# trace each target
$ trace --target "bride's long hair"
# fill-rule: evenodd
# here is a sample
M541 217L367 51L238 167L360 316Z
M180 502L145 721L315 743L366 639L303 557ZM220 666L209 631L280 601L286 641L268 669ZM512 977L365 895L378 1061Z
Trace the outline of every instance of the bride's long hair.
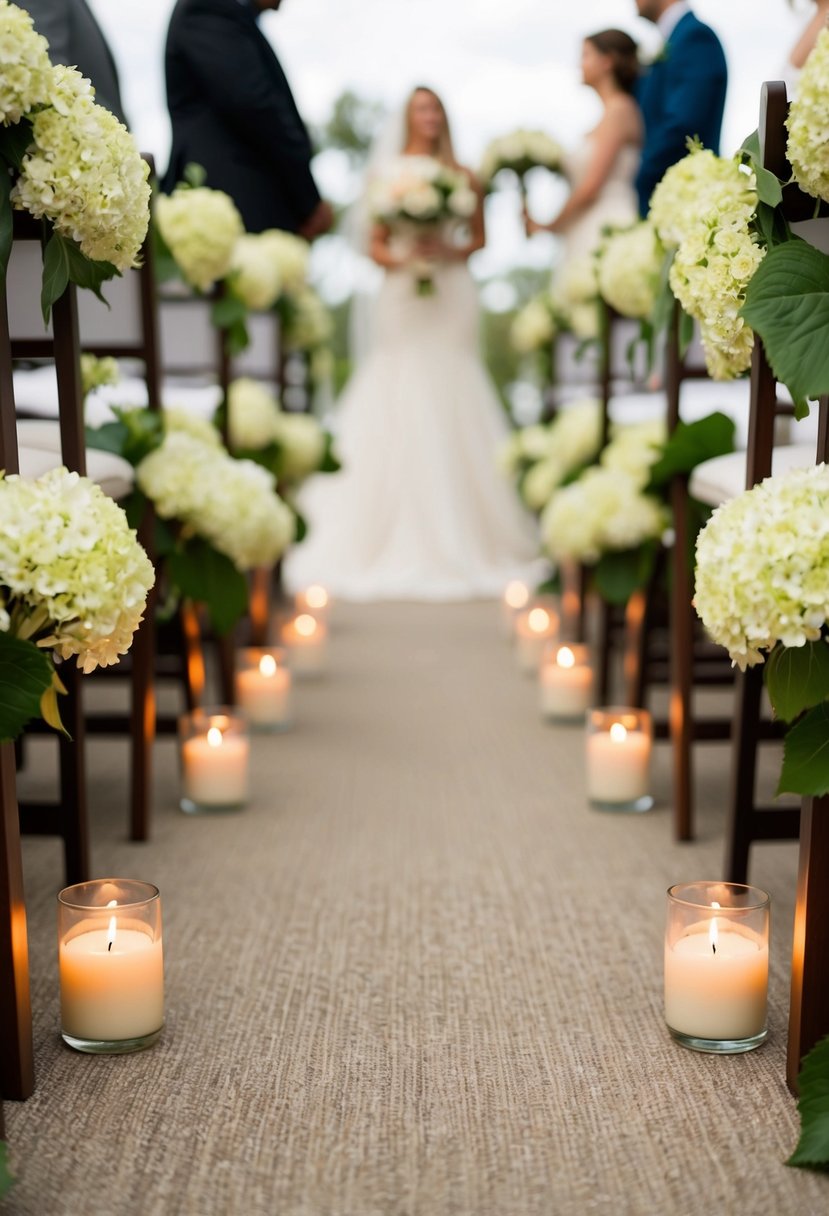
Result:
M638 45L630 35L620 29L610 28L586 36L585 40L610 59L615 83L621 91L631 94L635 92L641 69L638 57Z
M424 85L415 85L405 102L404 113L404 146L408 143L411 133L411 110L416 95L420 93L426 93L434 100L440 111L442 118L442 129L437 138L433 154L436 159L454 168L458 163L455 156L449 121L444 103L440 97L431 87Z

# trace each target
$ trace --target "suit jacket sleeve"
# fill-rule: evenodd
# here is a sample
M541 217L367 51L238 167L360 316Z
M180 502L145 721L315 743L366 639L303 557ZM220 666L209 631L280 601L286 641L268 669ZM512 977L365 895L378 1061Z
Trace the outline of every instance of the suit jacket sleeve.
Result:
M188 26L186 44L181 51L217 112L234 131L241 143L249 145L279 176L281 189L292 199L297 215L305 220L321 199L310 170L311 146L307 132L297 112L287 81L282 76L282 87L278 88L263 64L256 31L249 37L238 21L216 12L206 12ZM274 56L274 64L281 77L281 70Z
M54 3L54 0L27 0L24 6L32 18L36 31L48 40L50 58L54 64L69 64L71 27L68 3Z
M666 66L670 74L670 85L658 126L647 138L639 174L640 180L655 183L661 179L665 167L675 162L688 137L699 133L699 99L707 97L711 88L716 88L721 81L723 73L723 55L721 46L712 31L703 26L698 26L683 39L682 46L674 48L669 42L669 60Z

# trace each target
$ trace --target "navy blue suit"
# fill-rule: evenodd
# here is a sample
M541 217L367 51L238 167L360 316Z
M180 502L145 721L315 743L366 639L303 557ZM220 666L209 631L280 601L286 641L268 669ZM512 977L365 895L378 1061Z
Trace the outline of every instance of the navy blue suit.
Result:
M177 0L169 25L165 57L167 98L172 128L172 150L163 188L168 193L181 178L188 163L195 162L206 170L206 185L226 192L234 199L249 233L274 227L297 232L321 199L311 173L312 147L283 71L267 39L257 26L254 6L233 0Z
M645 216L654 189L668 168L685 156L688 136L698 137L706 148L718 153L727 82L727 66L722 46L716 33L688 12L678 23L666 43L664 52L641 80L638 96L644 119L645 135L642 158L636 182L640 213Z

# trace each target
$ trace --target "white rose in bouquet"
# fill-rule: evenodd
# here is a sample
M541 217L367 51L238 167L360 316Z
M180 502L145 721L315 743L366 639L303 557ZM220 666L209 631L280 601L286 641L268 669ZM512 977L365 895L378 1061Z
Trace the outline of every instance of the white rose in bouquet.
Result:
M155 201L155 218L160 234L187 282L201 292L209 291L215 282L226 277L231 266L235 245L244 232L242 219L231 198L223 192L203 187L177 186L171 195L158 195Z

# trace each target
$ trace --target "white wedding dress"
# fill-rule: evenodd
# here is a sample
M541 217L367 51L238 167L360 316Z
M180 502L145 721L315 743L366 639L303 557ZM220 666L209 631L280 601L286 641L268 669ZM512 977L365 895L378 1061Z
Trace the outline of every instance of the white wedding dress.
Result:
M515 490L497 469L497 452L508 433L508 423L478 354L478 303L474 284L466 265L444 263L434 267L434 294L419 297L411 269L387 271L378 296L371 352L356 369L340 401L336 430L337 451L344 468L340 474L313 478L298 503L309 522L309 536L286 561L285 581L292 590L319 580L341 598L364 601L384 599L456 600L497 595L511 577L530 577L538 546L536 525L520 506Z
M565 262L579 261L592 256L603 235L603 229L607 226L621 227L633 224L638 218L638 202L635 183L641 157L641 147L628 143L621 148L608 176L594 202L575 218L563 233L563 257ZM579 147L566 155L565 168L571 186L577 186L588 168L592 155L592 134L588 134Z

